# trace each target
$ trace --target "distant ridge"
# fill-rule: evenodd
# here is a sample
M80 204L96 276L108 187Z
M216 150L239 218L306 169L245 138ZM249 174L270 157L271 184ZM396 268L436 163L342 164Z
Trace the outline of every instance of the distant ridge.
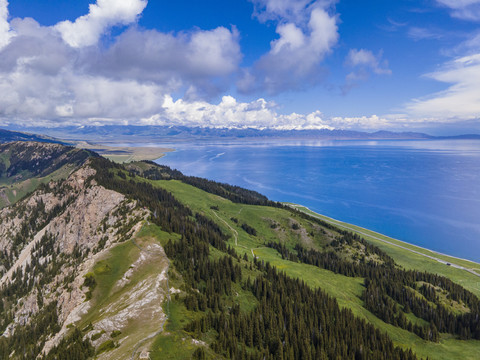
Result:
M64 144L62 141L48 137L48 136L26 133L1 129L0 130L0 143L6 143L18 141L29 141L42 142L51 143Z
M434 137L437 139L475 139L480 139L480 135L478 134L462 134L464 135L450 136L444 136Z
M29 131L48 135L54 137L71 140L83 140L92 141L100 139L104 141L120 141L137 137L143 140L154 139L170 140L175 141L193 139L201 140L247 138L253 139L260 138L318 139L333 140L350 139L354 140L373 139L431 139L435 137L423 133L411 132L400 132L378 131L373 133L345 130L291 130L255 129L251 128L239 129L174 126L137 126L108 125L104 126L92 126L52 128L28 128Z
M193 140L213 140L222 139L226 140L245 139L281 139L304 140L413 140L436 139L480 139L480 134L470 134L454 136L435 136L418 132L399 132L385 131L367 132L347 130L330 130L326 129L314 130L282 130L246 128L242 129L174 126L150 126L120 125L106 125L104 126L74 126L54 128L28 128L29 132L47 135L51 137L64 139L68 141L81 140L106 143L135 142L148 142L152 141L173 142Z

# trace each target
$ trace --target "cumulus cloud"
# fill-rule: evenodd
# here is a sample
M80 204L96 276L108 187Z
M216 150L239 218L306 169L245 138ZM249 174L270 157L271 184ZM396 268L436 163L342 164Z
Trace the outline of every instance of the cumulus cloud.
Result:
M296 23L288 21L281 21L275 29L279 37L271 42L271 49L255 63L252 69L245 69L243 76L237 84L240 91L246 93L254 91L263 90L273 94L288 90L301 88L319 83L322 73L320 67L321 62L337 42L339 36L336 17L329 15L326 9L322 8L319 2L316 2L303 9L303 13L308 13L308 22L300 21ZM284 11L271 12L279 16L286 16L290 13ZM270 3L289 4L293 2L267 1L267 10ZM285 20L289 20L293 16L288 16ZM309 2L301 2L304 6ZM292 7L296 11L297 7Z
M124 123L151 116L162 111L162 99L166 94L184 92L189 100L216 95L228 85L228 80L237 70L242 57L237 30L221 27L210 30L195 29L187 32L165 34L154 30L148 31L131 27L109 41L107 46L77 46L81 42L69 43L68 33L58 32L58 26L48 27L40 25L32 18L7 20L8 11L6 2L4 12L0 11L0 19L5 19L8 38L0 30L0 39L8 39L0 52L0 116L4 123L11 122L27 125L33 121L49 126L71 123ZM134 21L143 1L126 1L119 5L117 1L98 0L96 4L91 6L89 14L70 24L101 23L103 27L92 38L98 39L97 35L107 31L106 25Z
M81 47L95 45L103 34L111 27L119 25L127 25L135 22L147 5L147 0L97 0L97 4L90 4L88 14L77 18L74 23L68 20L59 23L54 27L61 33L63 40L73 47Z
M8 10L8 1L6 0L0 0L0 49L1 49L7 45L13 35L8 20L9 13Z
M226 128L245 129L243 128L289 130L319 130L350 129L368 131L383 129L399 130L411 121L406 114L396 114L381 116L375 115L351 117L327 117L318 110L307 114L300 114L296 113L284 114L277 113L277 104L260 99L250 102L239 102L231 96L224 96L218 104L213 104L203 101L193 101L189 102L182 99L175 100L167 94L164 98L160 112L150 117L141 120L139 124L168 126L173 124L194 127Z
M142 124L155 125L168 125L175 124L196 127L229 128L250 128L261 129L268 128L281 130L322 129L334 129L323 118L322 114L319 111L304 115L294 113L285 115L276 113L275 104L267 102L263 99L259 99L255 101L247 103L239 102L234 98L230 96L224 96L219 104L213 104L202 101L198 101L188 102L182 99L174 101L171 96L167 95L164 99L161 111L157 114L151 117L142 119Z
M369 116L347 117L332 117L329 121L330 125L336 128L341 129L373 130L384 129L395 127L390 116L384 116L373 115Z
M237 29L230 30L222 27L211 30L197 30L193 32L176 34L159 32L155 30L143 31L133 28L126 31L119 36L110 48L94 57L87 64L90 72L105 75L114 78L121 78L136 79L140 81L153 81L159 83L166 84L174 90L186 83L198 90L203 88L204 92L216 94L219 90L218 86L212 84L210 80L228 76L237 70L242 57Z
M410 114L416 117L427 117L454 121L480 118L480 93L479 89L480 79L480 54L471 55L459 58L447 64L440 70L426 75L435 80L451 85L445 90L434 94L426 98L414 100L410 103L406 107Z
M465 20L478 21L480 20L480 0L436 0L438 4L451 9L451 15L454 17Z

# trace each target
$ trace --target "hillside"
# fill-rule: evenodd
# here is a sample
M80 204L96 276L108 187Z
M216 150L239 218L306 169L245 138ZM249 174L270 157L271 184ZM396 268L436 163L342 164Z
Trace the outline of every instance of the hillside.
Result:
M35 142L58 143L63 143L56 139L47 136L15 131L6 130L4 129L0 129L0 143L5 143L19 141L31 141Z
M153 359L200 358L299 358L411 359L415 358L446 359L476 359L480 350L479 297L478 281L473 274L446 266L433 268L433 260L405 262L406 252L385 246L381 249L357 235L338 226L269 200L256 192L185 175L148 161L120 165L77 149L79 155L72 156L71 171L62 177L49 180L24 198L0 210L0 358L87 359L137 359L148 354ZM73 149L24 143L4 146L0 157L10 159L14 149L26 166L7 167L5 180L27 171L29 176L47 176L67 165L62 159ZM49 161L29 160L32 145L36 154L54 154Z
M59 144L51 143L28 142L20 141L4 144L0 144L0 208L10 204L14 203L28 193L34 190L41 184L47 183L52 180L57 180L65 177L75 169L79 167L88 157L94 155L91 152L64 146Z

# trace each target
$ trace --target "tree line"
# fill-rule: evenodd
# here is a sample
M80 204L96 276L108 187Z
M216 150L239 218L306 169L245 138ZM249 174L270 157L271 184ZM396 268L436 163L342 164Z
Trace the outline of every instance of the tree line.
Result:
M322 251L307 249L297 244L292 252L281 244L272 242L266 245L276 249L284 259L316 266L340 274L351 277L363 277L365 286L362 297L365 307L384 321L412 332L426 340L433 341L438 341L440 332L453 334L462 339L480 339L480 306L479 299L472 293L444 276L399 268L389 256L379 249L367 243L356 234L344 232L332 243L332 247L344 244L352 245L356 241L366 246L365 251L376 255L380 261L364 258L357 261L341 256L337 251L329 249ZM435 287L442 289L448 293L447 298L464 304L469 311L462 314L457 314L448 309L435 291ZM411 312L417 317L426 321L430 325L420 326L409 321L405 315Z

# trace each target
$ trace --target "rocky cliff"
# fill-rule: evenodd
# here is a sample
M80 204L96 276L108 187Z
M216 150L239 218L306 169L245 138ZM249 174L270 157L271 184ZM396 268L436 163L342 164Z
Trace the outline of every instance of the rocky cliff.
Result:
M44 328L35 330L38 342L25 347L26 354L19 354L14 348L8 356L12 358L47 355L53 347L57 346L73 326L86 316L92 313L92 302L98 304L99 300L92 298L92 291L96 284L88 283L95 264L110 256L112 248L135 238L150 214L147 210L118 192L99 186L94 179L95 172L87 156L78 168L82 152L75 150L73 155L75 168L66 178L52 181L40 186L28 196L12 205L0 210L0 330L4 339L11 339L23 333L27 336L29 327L38 327L39 318L54 312L54 316ZM135 322L147 318L154 326L148 324L140 331L132 332L128 340L115 344L119 358L128 353L122 344L133 347L145 337L158 331L158 324L164 320L162 305L166 292L166 271L169 264L162 247L158 243L143 241L142 245L134 242L137 251L129 259L120 280L113 284L115 296L110 302L102 299L102 305L95 307L95 315L89 319L89 327L84 338L97 348L112 338L112 334L122 333ZM71 149L53 144L14 143L0 146L4 156L8 153L11 158L29 158L28 164L24 160L25 169L34 163L41 170L29 169L39 174L55 171L72 158ZM153 262L157 264L155 271L142 272Z

